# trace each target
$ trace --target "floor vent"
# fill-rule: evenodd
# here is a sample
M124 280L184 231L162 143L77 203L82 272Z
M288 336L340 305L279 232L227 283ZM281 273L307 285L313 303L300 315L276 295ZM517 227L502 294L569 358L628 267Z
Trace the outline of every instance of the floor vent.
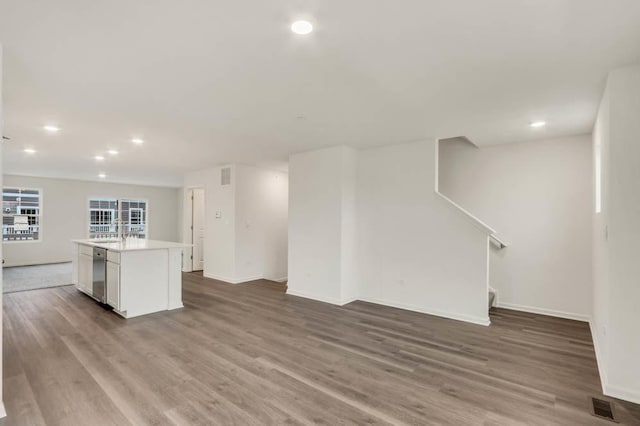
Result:
M603 418L611 421L616 422L614 415L613 408L610 402L597 398L591 398L592 402L592 414L597 417Z

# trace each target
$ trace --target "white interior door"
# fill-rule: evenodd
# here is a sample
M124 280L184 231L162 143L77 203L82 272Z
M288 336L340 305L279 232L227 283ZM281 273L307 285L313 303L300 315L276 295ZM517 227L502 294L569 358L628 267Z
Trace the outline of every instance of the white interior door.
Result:
M194 189L192 192L192 242L193 246L192 257L192 271L198 271L203 270L204 266L204 242L205 220L205 196L204 189Z

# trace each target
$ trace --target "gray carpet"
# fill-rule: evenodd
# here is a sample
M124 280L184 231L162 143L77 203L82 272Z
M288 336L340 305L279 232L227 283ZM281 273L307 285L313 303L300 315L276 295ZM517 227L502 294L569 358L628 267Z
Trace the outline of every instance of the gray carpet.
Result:
M62 263L43 265L13 267L3 268L3 293L8 293L13 292L68 285L72 283L72 262Z

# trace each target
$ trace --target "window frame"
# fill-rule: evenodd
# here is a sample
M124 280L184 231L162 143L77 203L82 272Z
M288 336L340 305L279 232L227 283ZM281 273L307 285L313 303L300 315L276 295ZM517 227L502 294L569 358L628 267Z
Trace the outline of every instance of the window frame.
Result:
M27 243L31 244L34 243L40 243L44 241L44 228L43 224L44 210L44 192L42 188L28 187L22 187L24 186L5 184L3 182L2 188L3 198L4 196L5 189L16 189L22 191L37 191L39 200L37 210L38 208L38 239L28 240L4 240L4 233L1 243L4 244ZM4 210L2 214L4 217Z
M145 209L144 209L140 207L129 208L129 223L133 225L133 224L138 225L146 225L146 221L145 218L146 214ZM139 217L136 219L140 221L137 223L133 223L132 220L132 213L134 212L139 213Z
M117 226L117 218L115 222L112 218L116 217L117 210L116 209L106 208L89 208L89 233L91 232L90 229L91 225L93 225L92 220L92 213L95 212L108 213L111 215L112 221L109 223L99 223L95 225L100 225Z
M145 198L125 197L101 196L89 196L84 207L87 208L85 229L87 233L87 239L93 239L90 232L91 218L91 211L102 210L109 210L116 213L116 224L121 215L122 210L121 207L123 201L130 202L138 202L145 203L144 217L145 221L143 222L145 227L145 239L149 239L149 219L150 205L149 200ZM107 201L114 201L118 204L116 209L92 209L90 206L92 201L100 201L98 200Z
M150 209L149 206L150 204L148 199L144 198L126 197L118 198L118 210L119 216L122 211L121 206L121 202L125 202L132 203L132 202L143 203L145 204L145 208L143 209L139 207L130 207L128 211L135 210L141 210L143 213L142 217L144 220L142 224L144 225L144 239L149 239L149 229L150 231L149 222L149 213ZM131 224L131 219L129 215L129 227Z

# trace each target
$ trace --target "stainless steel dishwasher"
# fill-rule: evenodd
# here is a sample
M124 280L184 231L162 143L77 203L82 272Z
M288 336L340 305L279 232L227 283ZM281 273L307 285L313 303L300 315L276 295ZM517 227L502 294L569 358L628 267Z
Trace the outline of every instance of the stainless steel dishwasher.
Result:
M106 266L107 250L102 248L93 248L93 281L92 292L93 298L102 303L106 303Z

